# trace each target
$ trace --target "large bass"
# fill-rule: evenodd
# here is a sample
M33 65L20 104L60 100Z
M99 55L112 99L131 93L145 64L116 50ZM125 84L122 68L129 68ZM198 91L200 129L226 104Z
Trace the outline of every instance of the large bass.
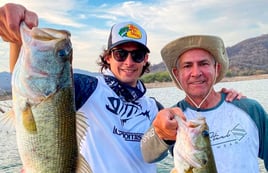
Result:
M83 133L75 129L87 129L86 125L83 127L76 127L77 119L83 120L82 118L76 117L76 113L74 99L74 90L72 76L72 68L71 64L72 58L72 47L70 39L70 32L63 30L59 30L44 28L37 28L29 29L23 22L20 27L22 40L23 42L19 58L15 66L12 77L12 90L13 110L15 117L15 122L17 143L19 154L23 164L23 171L29 173L58 173L91 172L90 167L79 154L78 149L78 143L76 133ZM79 134L78 136L83 136L83 134Z
M210 142L208 126L204 117L200 117L196 119L187 121L182 120L178 116L174 116L178 122L178 126L176 141L175 145L173 149L174 163L174 167L170 173L217 173L216 165L215 162Z

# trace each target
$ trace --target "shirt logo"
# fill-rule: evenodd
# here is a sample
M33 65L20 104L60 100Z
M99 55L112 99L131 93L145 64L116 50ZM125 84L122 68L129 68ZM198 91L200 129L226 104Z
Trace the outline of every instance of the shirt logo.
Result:
M134 39L141 39L142 37L142 33L139 29L139 28L132 24L128 24L127 26L123 27L120 29L118 34L122 37L126 37Z
M122 139L123 137L125 141L140 142L141 138L142 140L143 133L137 133L125 132L121 130L117 129L114 125L113 132L113 133L117 135L122 137Z
M239 143L247 134L246 130L239 124L236 124L232 129L228 130L227 131L225 134L219 134L216 132L210 132L210 138L212 145L212 146L216 146L217 148L224 147Z
M127 103L123 102L118 98L112 97L108 97L109 103L110 104L106 104L106 109L119 117L122 126L123 126L130 120L136 117L143 116L145 116L149 121L150 119L150 111L147 110L143 112L141 110L141 105L133 103Z
M130 125L131 127L131 120L144 115L145 119L150 120L150 111L148 110L142 111L142 107L140 104L133 102L124 102L118 98L112 97L108 97L108 104L106 104L106 109L112 113L119 119L122 126L126 126ZM113 134L117 135L124 139L125 141L140 142L141 139L143 135L143 133L141 133L126 131L121 130L115 126L113 128Z

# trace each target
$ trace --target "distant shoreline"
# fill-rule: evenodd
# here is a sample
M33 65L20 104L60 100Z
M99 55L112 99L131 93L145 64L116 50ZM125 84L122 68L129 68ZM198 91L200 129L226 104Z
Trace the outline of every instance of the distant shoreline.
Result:
M7 95L0 95L0 101L11 100L12 98L11 93Z
M268 79L268 74L262 74L260 75L244 76L228 77L224 78L221 82L231 82L240 81L249 80L253 80ZM145 83L145 86L148 88L160 88L169 87L173 87L176 85L172 82L155 82L153 83ZM8 94L0 96L0 101L7 100L11 99L11 94Z
M245 76L228 77L226 77L220 82L233 82L238 81L251 80L268 79L268 74L263 74L259 75ZM169 87L173 87L176 85L172 82L155 82L153 83L145 83L145 86L148 88L158 88Z

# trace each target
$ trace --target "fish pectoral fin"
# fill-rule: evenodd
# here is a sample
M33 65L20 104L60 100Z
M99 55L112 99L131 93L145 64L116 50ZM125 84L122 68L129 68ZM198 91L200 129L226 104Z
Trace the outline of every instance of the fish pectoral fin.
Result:
M13 109L9 110L8 112L6 112L0 116L0 128L1 130L10 131L10 132L14 130L15 130L15 115Z
M78 158L77 166L76 171L78 173L92 173L92 171L89 164L88 163L83 156L79 153Z
M26 130L31 133L35 133L37 130L35 121L33 116L32 111L30 107L26 107L26 109L22 111L22 118L23 124Z

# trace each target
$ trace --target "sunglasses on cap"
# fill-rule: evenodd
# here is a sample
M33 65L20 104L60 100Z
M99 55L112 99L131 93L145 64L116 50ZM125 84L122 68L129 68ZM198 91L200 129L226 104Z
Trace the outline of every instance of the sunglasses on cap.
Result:
M114 49L110 51L114 54L113 55L114 59L119 62L122 62L126 60L129 54L130 54L133 61L137 63L141 63L145 58L145 56L147 52L145 50L139 49L131 51L129 51L122 49Z

